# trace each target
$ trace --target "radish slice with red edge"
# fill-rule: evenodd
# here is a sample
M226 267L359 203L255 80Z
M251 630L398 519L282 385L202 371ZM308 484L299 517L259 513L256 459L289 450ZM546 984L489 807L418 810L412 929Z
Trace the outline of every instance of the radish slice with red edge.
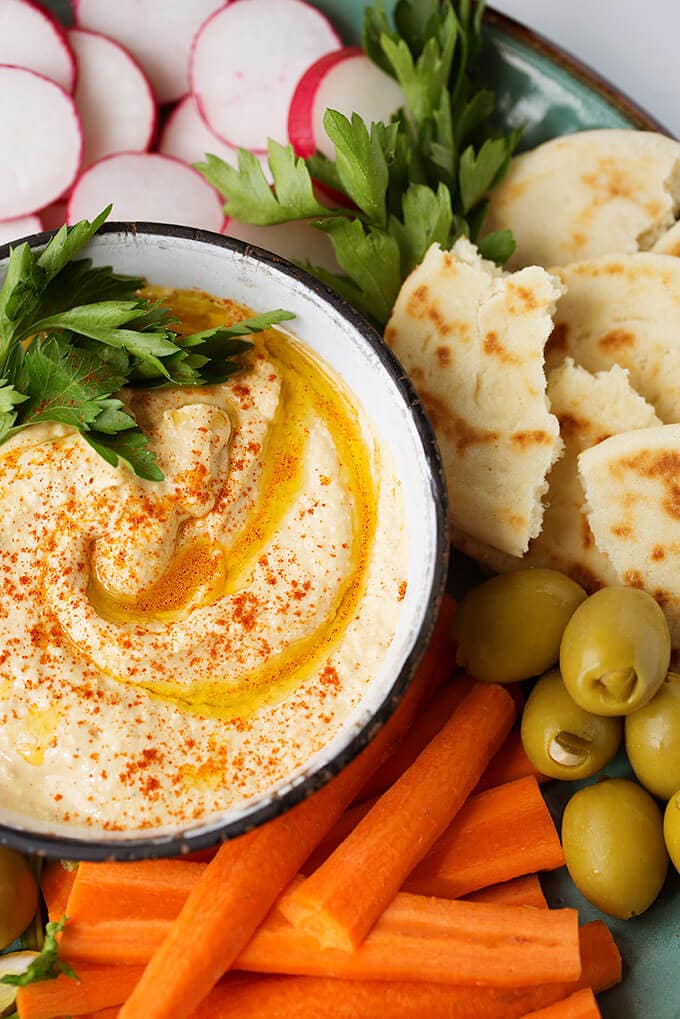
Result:
M40 217L36 215L30 215L13 220L8 220L0 223L0 245L13 242L18 240L40 232L44 229L42 221Z
M0 221L18 218L33 213L58 199L72 185L81 161L82 139L80 120L73 100L63 89L52 81L32 71L16 67L0 66L0 139Z
M197 100L200 112L213 132L227 143L257 151L266 151L268 137L283 143L287 138L288 109L297 83L307 67L325 53L341 48L338 36L324 15L302 0L238 0L223 8L206 21L196 37L191 55L190 74L191 88Z
M77 58L78 80L74 97L80 114L84 138L83 169L110 154L131 151L146 151L150 146L156 129L157 111L151 86L135 60L118 44L96 33L77 29L68 31L68 40Z
M192 40L207 17L223 6L225 0L73 0L76 27L100 33L120 43L137 61L150 81L159 103L171 102L183 97L188 91L188 65Z
M43 229L48 230L57 229L66 223L67 204L64 200L53 204L41 210L40 217L43 225Z
M162 132L158 147L158 151L190 164L203 161L208 153L215 155L231 165L237 166L237 149L225 143L210 130L200 115L194 97L190 94L178 104L169 117ZM272 180L265 154L257 155L268 180Z
M55 82L69 93L73 91L76 81L76 63L61 26L45 11L27 0L0 0L0 64L13 65L34 71Z
M290 104L288 120L288 134L297 154L304 157L312 155L317 149L330 158L335 158L335 148L325 132L323 121L326 110L330 108L340 112L350 119L353 112L358 113L367 124L378 121L388 123L392 115L404 105L404 96L397 82L374 64L359 47L348 47L321 57L304 73L298 84Z
M125 153L110 156L93 165L78 180L68 201L67 222L72 224L84 218L91 219L110 203L114 204L110 219L128 221L144 221L178 224L220 232L225 222L221 200L215 191L196 170L168 156L152 153Z
M238 222L230 218L224 229L224 234L263 248L290 260L300 262L308 261L314 266L319 266L333 272L340 272L329 236L306 221L297 221L269 226L257 226Z

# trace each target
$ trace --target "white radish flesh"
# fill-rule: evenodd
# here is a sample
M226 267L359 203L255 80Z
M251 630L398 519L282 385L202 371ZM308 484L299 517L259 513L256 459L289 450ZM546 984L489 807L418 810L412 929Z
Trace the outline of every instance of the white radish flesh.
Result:
M339 111L350 119L353 112L358 113L368 125L375 121L389 122L392 115L404 105L404 96L396 81L375 65L359 47L349 47L337 52L325 55L307 70L299 82L290 105L288 124L289 137L298 155L306 157L319 150L330 158L335 158L335 147L326 134L323 123L325 112L329 108Z
M329 237L306 221L298 221L270 226L257 226L240 223L230 218L224 230L224 234L270 251L292 261L301 262L309 261L313 266L319 266L333 272L340 272Z
M197 171L170 157L158 154L127 153L110 156L89 168L77 181L68 203L67 221L72 224L84 218L91 219L110 203L114 204L111 217L115 220L173 223L220 232L224 224L222 204L216 192Z
M194 98L190 94L177 105L168 119L161 135L158 151L190 164L204 161L206 154L210 153L235 166L237 165L237 150L220 139L209 129L199 112ZM259 159L268 179L272 180L265 155L259 155Z
M68 92L73 92L76 80L76 63L62 29L44 10L26 0L0 0L0 64L14 65L35 71L55 82Z
M207 17L224 5L224 0L74 0L73 5L77 27L101 33L124 46L138 62L151 83L159 103L175 101L188 93L188 65L192 40Z
M297 83L306 68L324 54L341 47L334 29L320 12L302 0L238 0L223 8L206 21L195 39L190 66L191 87L202 115L212 130L227 143L258 151L266 150L268 137L284 143L287 138L287 121L289 105Z
M84 140L83 169L110 154L127 151L146 151L151 144L156 127L156 106L151 87L136 61L118 44L98 34L83 30L69 30L68 40L77 58L78 80L74 98L81 118Z
M44 228L40 217L36 215L31 215L12 220L8 220L0 223L0 245L13 242L19 239L41 232Z
M80 121L73 101L63 89L50 80L31 71L15 67L0 66L0 139L0 220L15 219L32 213L57 200L72 185L81 161L82 139Z

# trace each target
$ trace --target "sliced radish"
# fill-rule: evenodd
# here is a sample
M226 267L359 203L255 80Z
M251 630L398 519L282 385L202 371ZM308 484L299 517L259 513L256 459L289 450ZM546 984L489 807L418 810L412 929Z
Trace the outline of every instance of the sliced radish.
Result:
M68 40L77 58L78 76L75 99L80 114L84 137L83 168L111 154L130 151L146 151L151 143L156 127L156 105L151 87L136 61L118 44L96 33L78 29L68 31Z
M197 99L200 111L210 128L227 143L264 152L270 137L282 142L287 139L287 113L296 84L307 67L325 53L340 48L338 35L323 14L302 0L239 0L224 7L205 22L195 39L191 57L190 72L191 89Z
M138 62L151 83L159 103L175 101L188 93L188 64L192 41L203 22L224 4L224 0L72 0L77 27L97 32L109 37L124 46Z
M41 210L40 217L43 225L43 229L48 230L57 229L66 223L67 204L64 200L53 204Z
M326 110L331 107L349 118L356 111L367 124L377 121L389 122L391 116L404 105L404 96L396 81L375 65L359 47L348 47L322 57L307 69L300 80L291 101L288 119L288 135L298 155L308 157L318 149L330 158L335 157L335 148L325 132L323 121Z
M200 114L193 95L188 95L175 108L167 121L158 145L158 151L190 164L204 160L207 153L213 154L233 165L237 165L237 150L220 139L210 130ZM272 180L265 154L257 154L268 180Z
M220 232L225 222L220 197L198 172L175 159L161 154L126 153L110 156L93 165L79 178L70 196L67 212L67 222L72 224L84 218L91 219L109 203L113 204L112 219L128 221L145 221L180 224Z
M266 249L292 261L303 262L308 261L313 265L319 266L333 272L340 271L328 235L314 227L308 221L297 221L271 226L256 226L242 223L230 219L224 229L224 234Z
M0 64L14 65L34 71L55 82L68 92L73 92L76 80L76 63L63 31L56 21L41 8L27 0L0 0Z
M58 199L71 186L80 165L82 142L80 121L73 100L62 88L50 80L32 71L16 67L0 66L0 139L0 220L15 219L32 213Z
M0 223L0 245L12 242L25 237L41 232L44 228L43 223L40 217L36 215L31 215L12 220L7 220Z

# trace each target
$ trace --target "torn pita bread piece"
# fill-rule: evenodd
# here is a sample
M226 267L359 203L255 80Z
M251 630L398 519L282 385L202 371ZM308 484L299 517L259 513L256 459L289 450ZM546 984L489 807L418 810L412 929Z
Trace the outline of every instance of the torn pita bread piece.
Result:
M541 533L530 544L527 554L520 559L507 556L455 533L452 542L464 552L497 572L504 572L529 567L542 567L560 570L591 592L605 585L618 583L617 576L606 555L597 547L585 513L585 496L578 472L578 457L580 453L622 431L661 424L652 407L631 388L627 372L618 366L593 375L568 359L565 364L553 370L548 377L547 393L552 412L558 417L565 453L554 465L548 479L549 486Z
M554 331L546 351L548 366L555 366L568 356L591 372L606 370L616 363L629 371L631 384L655 409L663 423L680 422L680 259L650 252L629 255L612 255L555 269L567 290L558 303Z
M672 227L659 238L651 250L657 253L680 257L680 221L675 223Z
M586 495L589 521L598 547L607 555L615 570L620 583L645 589L658 601L668 619L674 649L680 648L680 423L618 434L580 455L579 471Z
M629 253L650 248L661 235L673 225L680 205L680 142L660 134L630 130L605 129L576 133L552 140L512 159L506 178L493 190L485 229L489 231L510 228L518 246L508 265L512 268L530 264L546 266L562 265L611 253Z
M402 286L384 336L410 375L433 422L442 453L449 490L451 523L473 537L511 555L523 555L531 538L540 532L547 473L561 452L558 421L549 411L544 370L544 348L552 327L552 315L562 286L542 268L534 267L509 275L482 258L467 239L459 239L450 253L434 244Z

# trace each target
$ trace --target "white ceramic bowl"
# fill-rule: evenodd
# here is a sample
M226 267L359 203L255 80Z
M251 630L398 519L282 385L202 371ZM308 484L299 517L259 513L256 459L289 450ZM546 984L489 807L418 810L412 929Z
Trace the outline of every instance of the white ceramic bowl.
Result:
M145 277L155 284L179 288L197 288L263 310L282 306L296 314L291 326L295 334L321 356L345 382L372 423L379 438L389 450L404 491L409 541L408 585L398 628L383 666L350 719L327 746L308 761L307 765L267 792L239 806L182 829L114 834L74 840L38 821L27 826L25 820L9 816L0 803L0 841L21 849L69 858L92 859L112 858L127 859L164 855L195 850L238 835L290 808L338 773L371 739L392 713L408 685L429 638L441 598L446 573L448 545L445 483L435 439L422 405L399 364L373 328L354 309L313 277L278 256L227 237L180 227L152 224L112 224L107 224L85 251L95 264L112 265L119 272ZM52 234L41 234L28 239L31 246L42 247ZM4 275L8 246L0 249L0 278Z

